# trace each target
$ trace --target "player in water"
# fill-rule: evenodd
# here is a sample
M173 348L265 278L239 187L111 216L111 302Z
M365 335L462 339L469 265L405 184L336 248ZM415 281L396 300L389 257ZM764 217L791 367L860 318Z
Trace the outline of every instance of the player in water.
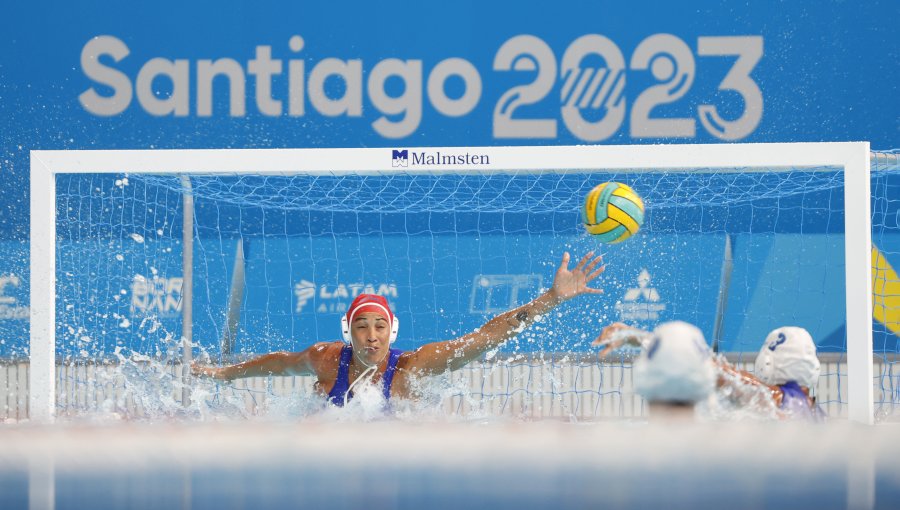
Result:
M777 417L784 419L796 419L812 421L823 421L827 415L816 402L815 397L810 395L810 389L817 385L820 368L815 345L809 333L804 328L787 326L774 329L767 337L756 360L754 373L738 370L723 358L713 358L717 369L717 386L731 386L731 397L741 404L748 405L761 389L777 410ZM611 351L625 345L647 345L653 337L650 333L630 327L622 323L614 323L603 330L598 338L594 340L593 345L603 346L600 357L604 357Z
M716 373L710 351L700 330L691 324L679 321L662 323L650 334L646 336L646 342L633 366L634 388L648 403L650 421L693 421L695 417L695 405L709 397L715 387Z
M570 255L566 251L555 274L552 287L529 303L495 317L473 332L452 340L425 344L413 351L405 352L389 347L398 334L399 322L382 296L363 294L355 298L342 321L343 342L319 342L301 352L279 352L267 354L239 364L224 367L192 366L193 374L227 381L238 378L277 375L316 375L316 389L336 406L342 406L352 397L354 386L368 382L379 383L385 400L392 397L407 398L414 396L414 384L416 379L460 368L519 334L536 320L565 301L583 294L600 294L602 290L587 285L605 270L601 257L594 257L592 252L586 254L573 269L569 269Z

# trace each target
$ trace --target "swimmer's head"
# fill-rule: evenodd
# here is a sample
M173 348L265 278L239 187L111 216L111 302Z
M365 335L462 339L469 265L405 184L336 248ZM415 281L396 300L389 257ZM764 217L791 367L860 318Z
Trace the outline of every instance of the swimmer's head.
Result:
M786 326L773 330L767 337L755 362L755 374L763 383L771 385L781 385L793 380L806 388L814 389L818 380L820 369L820 363L816 354L816 346L808 331L799 327Z
M361 294L354 299L342 320L342 332L344 341L348 343L351 341L350 326L354 319L363 314L374 314L381 317L387 322L390 333L390 343L396 340L399 327L399 321L392 312L387 301L383 296L371 294Z
M378 364L387 356L390 344L396 339L399 326L399 322L391 310L386 299L382 296L371 294L361 294L354 299L341 321L343 340L353 346L353 351L357 359L367 366L372 366Z
M713 389L715 380L715 372L709 349L702 333L697 327L682 321L672 321L660 325L653 332L653 337L633 365L635 390L650 402L663 402L683 404L691 404L706 399Z

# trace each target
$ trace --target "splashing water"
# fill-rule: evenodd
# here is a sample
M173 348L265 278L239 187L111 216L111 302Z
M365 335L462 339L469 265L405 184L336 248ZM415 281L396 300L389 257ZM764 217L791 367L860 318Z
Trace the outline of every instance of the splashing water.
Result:
M718 376L724 379L724 384L720 384L710 398L698 405L698 415L703 419L709 421L776 421L780 419L778 408L768 388L748 383L739 374L719 369ZM718 355L718 364L728 364L724 356Z
M424 420L460 420L444 411L443 404L446 399L462 398L468 407L474 409L483 408L483 403L472 397L465 381L447 376L422 378L412 382L412 391L416 398L411 400L393 399L388 403L382 395L380 379L362 383L354 389L354 396L343 409L332 405L312 386L312 377L276 378L241 379L231 382L224 382L202 377L183 378L181 340L165 333L154 356L117 347L114 353L114 363L76 362L68 365L84 369L67 371L61 381L61 407L57 413L61 420L99 422L126 420L144 422L173 421L239 421L243 420L290 421L364 422L394 419L409 421ZM210 364L211 357L200 345L193 345L200 354L195 358L202 364ZM467 419L487 417L487 411L471 413ZM74 398L76 391L88 397Z
M554 371L554 367L578 364L567 357L539 356L533 359L517 356L486 362L476 369L474 383L457 372L411 380L412 399L383 399L380 379L361 383L354 391L354 396L344 408L333 407L315 387L313 377L241 379L227 383L200 377L183 378L181 360L181 341L168 332L163 335L153 356L117 348L114 363L94 364L94 374L85 374L76 370L63 377L61 393L81 391L89 397L73 400L73 395L63 395L58 415L63 419L100 422L125 420L146 422L169 421L264 421L369 422L389 419L411 422L495 422L507 419L530 420L542 416L549 400L555 409L554 416L578 421L577 409L564 396L573 392L572 381ZM698 417L704 421L771 421L780 418L777 407L766 389L745 383L737 374L721 373L727 383L720 386L709 400L698 405ZM210 354L194 344L200 364L210 364ZM526 372L516 372L515 367L530 366ZM600 389L605 391L607 383L602 383ZM185 406L184 395L190 395Z

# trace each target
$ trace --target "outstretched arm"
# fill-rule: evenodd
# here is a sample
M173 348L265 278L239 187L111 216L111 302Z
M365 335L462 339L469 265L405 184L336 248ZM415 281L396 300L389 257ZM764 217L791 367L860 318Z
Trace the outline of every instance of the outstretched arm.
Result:
M748 399L752 399L754 392L759 391L770 394L776 404L780 405L783 395L783 390L777 386L770 385L766 384L749 372L743 370L739 370L722 357L713 357L713 360L718 370L717 387L728 386L732 388L734 397L743 402ZM748 388L753 388L748 393Z
M530 302L493 318L478 330L453 340L427 344L414 351L408 359L405 368L420 375L429 375L459 368L479 357L485 352L495 348L522 332L536 320L563 302L582 294L596 294L603 293L601 289L589 287L588 283L604 272L605 266L600 265L601 257L592 258L593 252L588 253L573 269L569 269L570 254L566 252L555 275L553 287Z
M602 349L598 356L602 359L608 355L611 351L618 349L624 345L629 345L643 348L645 343L649 341L652 336L650 332L629 326L620 322L615 322L603 328L600 335L593 341L591 345L601 347Z
M191 365L192 375L201 376L227 381L239 378L256 377L261 377L273 375L310 375L315 374L314 360L318 358L317 354L322 353L328 344L320 343L300 352L278 352L266 354L238 364L221 367L202 366L196 363Z

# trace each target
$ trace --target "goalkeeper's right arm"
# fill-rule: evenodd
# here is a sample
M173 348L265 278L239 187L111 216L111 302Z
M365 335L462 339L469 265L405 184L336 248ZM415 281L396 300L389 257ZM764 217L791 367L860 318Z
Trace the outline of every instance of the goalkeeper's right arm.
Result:
M320 343L300 352L277 352L266 354L244 362L232 365L221 367L202 366L196 363L192 364L192 375L206 377L224 381L229 381L240 378L288 375L315 375L314 361L328 344Z

